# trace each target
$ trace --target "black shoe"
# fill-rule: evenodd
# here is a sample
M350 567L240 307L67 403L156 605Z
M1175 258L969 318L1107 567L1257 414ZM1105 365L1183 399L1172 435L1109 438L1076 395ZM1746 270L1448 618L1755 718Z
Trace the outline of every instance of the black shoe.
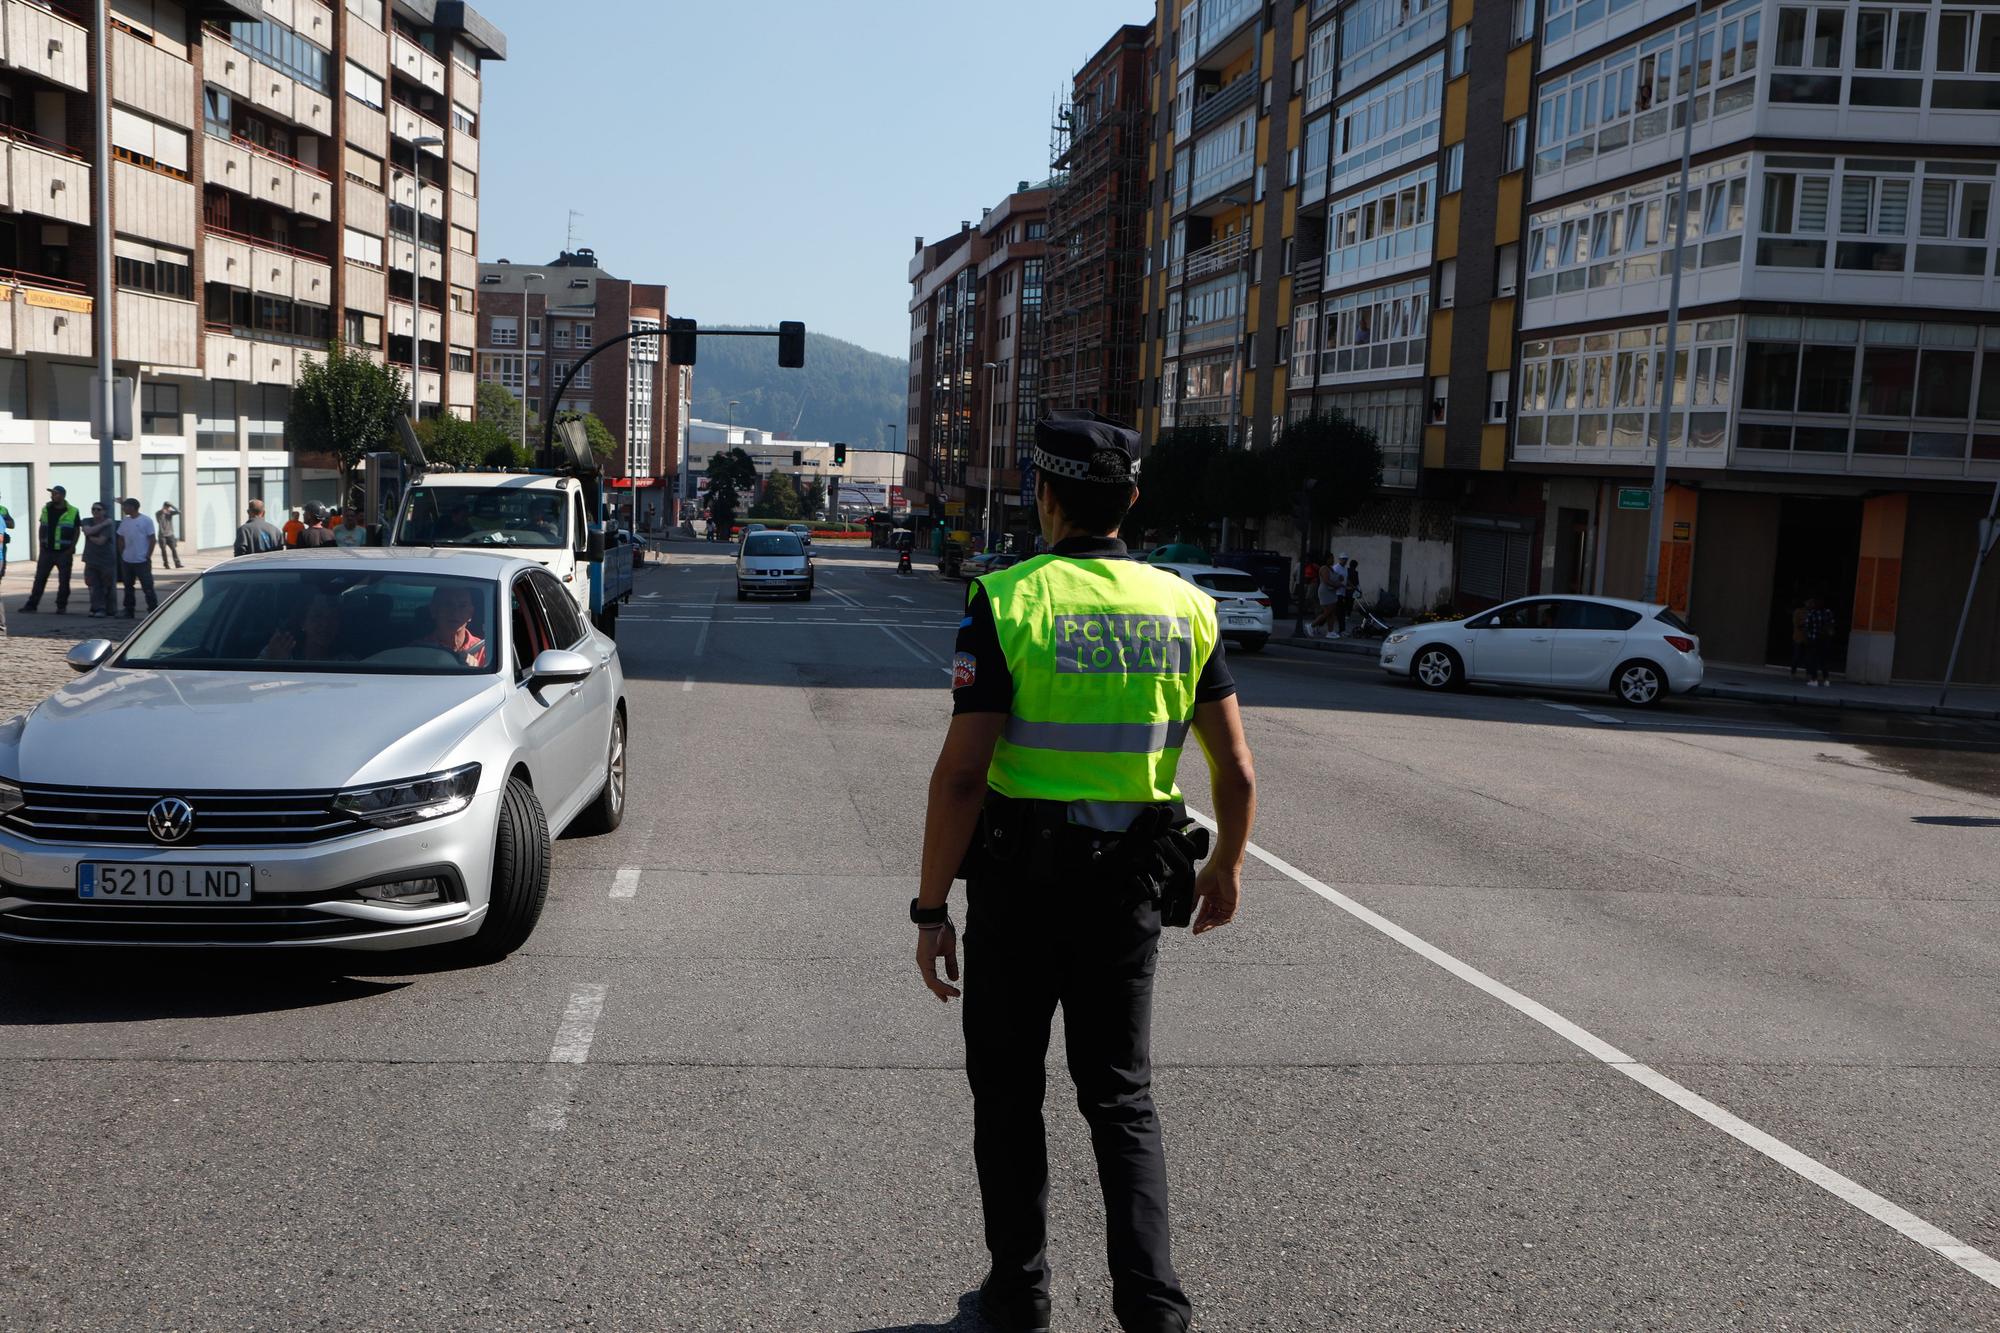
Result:
M24 604L19 610L24 613L39 613L39 607L33 604Z
M979 1309L985 1319L1004 1333L1049 1333L1051 1305L1047 1296L1033 1291L1003 1292L993 1289L990 1280L982 1284L979 1295Z

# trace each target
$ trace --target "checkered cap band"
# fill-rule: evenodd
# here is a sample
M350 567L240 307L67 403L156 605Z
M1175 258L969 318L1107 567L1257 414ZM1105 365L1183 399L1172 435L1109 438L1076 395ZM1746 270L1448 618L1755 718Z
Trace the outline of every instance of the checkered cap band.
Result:
M1038 445L1033 452L1034 467L1039 471L1078 480L1089 480L1093 471L1088 461L1078 461L1056 456Z

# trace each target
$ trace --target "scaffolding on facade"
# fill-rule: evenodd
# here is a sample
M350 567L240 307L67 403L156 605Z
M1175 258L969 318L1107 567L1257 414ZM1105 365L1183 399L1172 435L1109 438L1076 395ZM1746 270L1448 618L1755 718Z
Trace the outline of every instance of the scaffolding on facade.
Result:
M1043 298L1040 396L1042 410L1088 409L1129 421L1136 416L1144 214L1145 116L1139 109L1121 105L1105 106L1095 97L1058 98L1051 121L1051 189Z

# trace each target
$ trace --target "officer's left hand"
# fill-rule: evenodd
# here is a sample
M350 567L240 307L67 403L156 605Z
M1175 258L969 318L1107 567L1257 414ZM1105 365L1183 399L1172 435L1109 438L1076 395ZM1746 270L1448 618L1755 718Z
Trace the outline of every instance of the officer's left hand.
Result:
M955 927L947 920L941 929L918 930L917 962L925 984L943 1003L959 996L961 991L936 975L936 963L940 956L944 959L946 974L951 981L959 980Z

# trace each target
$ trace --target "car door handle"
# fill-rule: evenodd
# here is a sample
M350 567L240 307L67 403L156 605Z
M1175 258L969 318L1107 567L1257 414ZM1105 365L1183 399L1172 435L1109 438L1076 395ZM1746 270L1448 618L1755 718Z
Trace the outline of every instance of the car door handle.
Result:
M1623 641L1617 637L1605 637L1600 640L1601 643L1615 645Z
M1549 642L1551 636L1531 636L1530 641L1538 643Z

